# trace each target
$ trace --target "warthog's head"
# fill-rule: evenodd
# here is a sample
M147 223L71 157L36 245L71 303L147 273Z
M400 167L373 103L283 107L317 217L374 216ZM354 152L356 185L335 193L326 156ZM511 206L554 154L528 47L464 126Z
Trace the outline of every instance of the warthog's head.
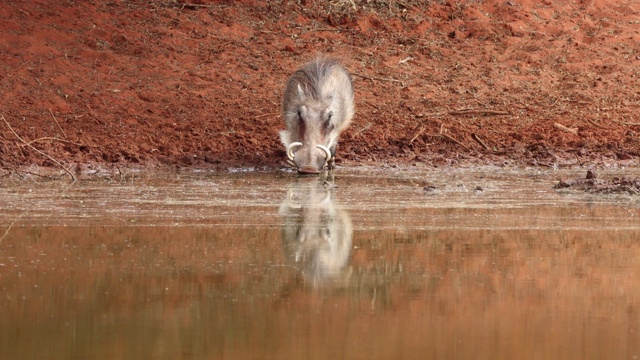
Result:
M333 159L333 151L329 146L335 147L337 136L331 134L336 127L332 121L333 113L330 107L331 98L324 101L316 101L307 97L299 84L298 86L298 98L301 104L294 115L297 125L295 130L299 132L296 137L303 141L297 141L291 142L287 145L286 150L287 156L290 164L296 167L300 173L319 173Z

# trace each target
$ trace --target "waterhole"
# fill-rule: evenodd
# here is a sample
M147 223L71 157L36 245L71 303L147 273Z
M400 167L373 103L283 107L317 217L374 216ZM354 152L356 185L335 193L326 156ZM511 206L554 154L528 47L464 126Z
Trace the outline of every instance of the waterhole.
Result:
M66 182L2 179L0 192L0 359L175 359L192 358L215 359L631 359L640 356L640 203L636 195L596 195L577 191L552 189L555 182L572 172L492 169L419 171L339 170L333 176L303 177L286 172L219 174L156 174Z

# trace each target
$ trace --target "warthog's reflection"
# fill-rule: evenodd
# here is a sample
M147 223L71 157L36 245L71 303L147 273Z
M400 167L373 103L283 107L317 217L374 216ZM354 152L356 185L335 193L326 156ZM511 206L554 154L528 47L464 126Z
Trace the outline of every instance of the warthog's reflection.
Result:
M315 179L301 179L291 186L285 199L280 206L279 214L286 216L281 234L286 258L301 271L305 280L310 281L315 285L319 285L328 281L338 279L348 261L352 243L352 222L347 212L335 204L332 186L321 180Z

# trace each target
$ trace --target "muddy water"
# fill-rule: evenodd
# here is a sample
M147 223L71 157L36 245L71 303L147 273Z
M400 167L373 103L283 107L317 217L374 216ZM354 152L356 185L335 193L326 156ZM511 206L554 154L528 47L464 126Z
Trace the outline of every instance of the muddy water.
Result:
M165 174L148 178L102 179L74 183L1 180L0 193L0 359L172 359L191 358L216 359L632 359L640 355L640 201L637 197L596 195L551 189L556 180L569 174L551 171L489 169L381 172L341 170L331 179L301 178L289 173L191 174Z

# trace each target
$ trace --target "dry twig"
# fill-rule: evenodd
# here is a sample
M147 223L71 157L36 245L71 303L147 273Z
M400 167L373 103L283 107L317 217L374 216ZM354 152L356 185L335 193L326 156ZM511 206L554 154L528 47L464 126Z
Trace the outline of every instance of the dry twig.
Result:
M6 237L13 226L15 222L16 221L12 222L11 222L7 229L6 229L4 233L0 238L0 243L4 242L3 241Z
M448 135L444 134L444 129L445 131L444 124L445 123L442 123L440 128L439 135L440 136L445 138L455 143L464 148L464 149L468 151L469 149L468 147L459 141Z
M306 33L315 32L343 32L341 31L350 32L354 32L357 30L353 29L328 29L324 28L320 29L319 28L317 29L311 29L305 30L299 33L298 36L299 36Z
M365 131L371 127L373 125L369 122L366 124L360 129L356 131L353 135L353 137L355 137L357 136L364 131Z
M424 131L426 128L425 126L421 126L414 136L410 139L409 144L413 144L411 143L418 138Z
M560 130L571 133L575 135L578 135L578 129L576 128L570 128L561 124L557 123L554 123L554 127Z
M425 113L427 114L420 113L415 115L415 118L432 117L438 117L442 116L447 115L447 112L435 112L433 113Z
M597 127L603 129L608 129L608 127L602 125L597 123L594 121L590 119L587 119L588 122Z
M473 133L472 132L471 136L474 140L480 144L485 150L490 150L488 146L481 140L477 134Z
M470 149L465 145L459 141L448 135L441 133L439 135L451 141L464 148L465 150L469 151Z
M185 8L210 8L214 7L214 5L208 4L199 4L189 3L185 3L179 4L181 3L176 3L175 6L181 6L180 10L178 11L180 12Z
M17 169L15 168L9 168L8 166L7 170L14 172L17 175L21 177L23 177L22 174L24 174L38 177L51 180L53 177L49 175L44 175L29 171Z
M505 111L501 111L482 109L460 109L458 110L452 110L448 112L448 114L453 115L484 115L488 116L495 115L511 115L510 112Z
M66 134L62 128L54 115L51 110L52 109L48 109L54 121L59 129L63 135L65 139L67 139L67 135Z
M77 179L74 174L65 167L58 161L49 155L38 149L34 147L34 146L27 142L17 134L2 114L0 117L4 122L17 139L36 152L46 157L64 170L71 178L74 183Z

